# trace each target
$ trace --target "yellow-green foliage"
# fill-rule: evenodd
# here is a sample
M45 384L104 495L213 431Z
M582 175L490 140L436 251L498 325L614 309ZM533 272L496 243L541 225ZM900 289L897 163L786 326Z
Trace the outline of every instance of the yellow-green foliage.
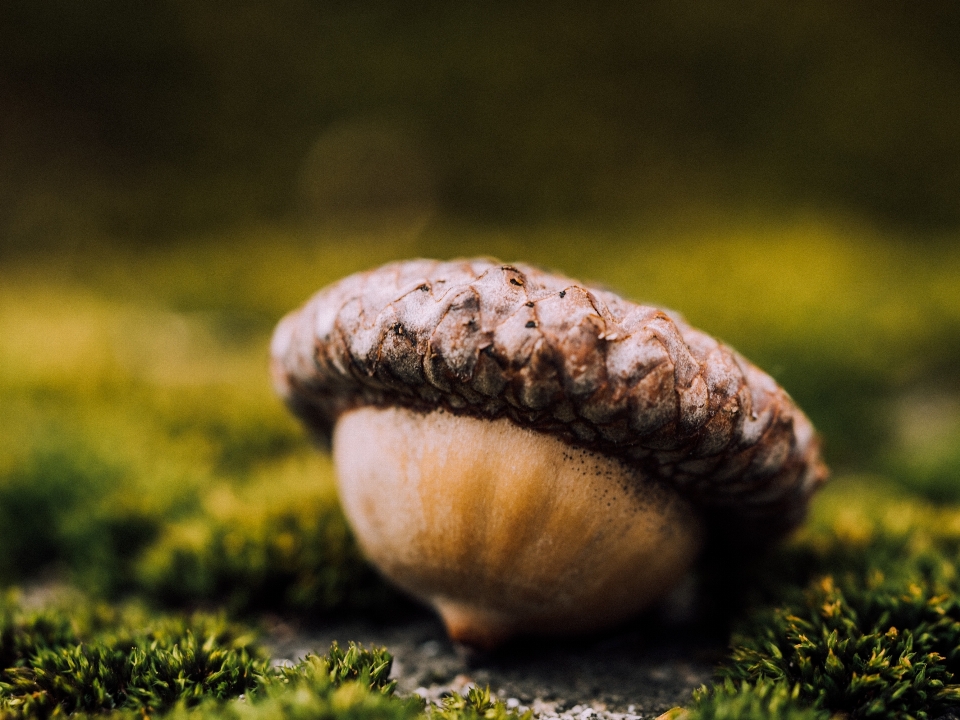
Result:
M282 718L326 718L341 720L529 720L530 712L521 716L490 696L489 689L471 688L464 697L454 693L439 706L426 707L420 698L394 698L396 682L389 679L393 657L383 648L364 649L351 642L344 650L335 641L325 656L309 655L297 665L271 667L247 630L212 616L152 616L132 606L119 610L73 597L71 605L39 611L24 610L13 598L0 599L0 668L0 720L31 720L55 717L109 717L120 720L157 716L178 720L201 720L226 717L236 720L272 720Z
M960 706L960 604L960 508L933 505L878 477L839 477L822 495L808 526L786 547L776 553L754 576L754 605L733 635L730 658L719 667L720 684L697 695L695 717L736 717L735 710L750 718L787 717L798 709L809 708L853 718L937 718Z
M338 610L378 612L402 602L362 559L339 507L334 493L329 458L315 453L298 455L263 469L241 486L220 483L205 494L199 514L169 524L159 538L141 555L134 569L138 588L156 600L177 605L205 601L221 602L234 610L269 607L302 612Z
M533 711L528 710L522 714L509 710L502 702L491 696L489 688L482 688L474 686L469 689L465 695L453 693L443 699L440 706L428 706L427 713L429 720L531 720Z
M27 611L7 599L0 609L0 717L40 718L75 713L100 713L118 710L136 710L144 714L166 710L177 704L194 705L207 699L224 700L254 689L267 673L268 662L252 644L254 635L217 617L205 616L155 618L133 609L123 612L74 600L70 607L40 611Z
M798 689L799 698L807 704L860 717L905 718L935 718L960 704L960 612L955 597L949 593L933 596L930 584L911 584L905 587L883 582L881 575L866 584L847 577L839 586L830 576L808 590L806 601L780 608L756 623L752 630L737 637L730 664L721 670L724 677L745 681L774 680Z
M956 411L960 358L960 248L946 244L902 245L851 226L801 222L782 225L698 226L698 231L493 232L435 229L416 239L306 237L271 229L162 250L102 248L58 258L35 256L4 265L0 300L0 586L33 581L50 573L107 598L135 592L150 602L176 605L219 604L235 612L264 608L317 614L333 611L393 612L399 600L363 562L338 507L330 456L315 449L273 395L266 377L267 343L275 321L328 281L395 257L488 254L539 263L684 312L693 323L726 339L779 378L822 429L828 456L842 471L814 505L810 524L793 542L758 568L729 568L750 579L745 601L754 609L741 624L724 675L732 682L698 700L702 717L818 717L821 710L866 717L898 712L918 718L955 703L956 670L949 648L954 642L960 537L960 501L960 411ZM216 711L236 715L414 713L347 683L337 691L306 688L251 704L238 701ZM43 680L66 667L125 667L132 655L96 655L73 649L3 681L33 697L52 698ZM101 699L75 708L131 707L105 690ZM483 717L501 712L478 696L471 701ZM176 664L154 654L160 674ZM205 713L204 702L176 714ZM200 683L197 697L220 692ZM42 632L68 633L55 622ZM454 715L472 712L467 706L447 709ZM42 715L46 699L29 712Z
M222 599L237 609L262 605L317 610L390 604L390 596L362 564L338 510L329 459L310 448L303 433L273 395L266 376L266 345L274 322L318 288L350 272L396 257L486 254L538 263L680 310L693 322L727 340L779 377L823 430L829 457L902 477L934 498L955 498L957 421L949 415L934 448L923 432L910 431L910 412L900 412L897 399L907 390L922 399L949 384L960 358L960 249L944 244L903 246L856 227L809 221L784 224L725 225L702 222L697 228L645 233L639 229L578 232L568 229L497 232L437 228L418 238L307 236L271 228L164 249L99 248L58 258L39 256L6 264L0 296L0 548L0 582L20 581L47 567L60 567L86 587L110 594L135 589L174 603Z
M250 331L225 329L244 309L174 310L171 306L187 300L163 296L158 285L146 297L138 294L147 284L126 288L123 299L109 297L119 289L112 272L122 273L119 262L89 287L68 279L55 285L32 266L0 288L0 335L11 340L0 347L0 401L4 408L0 452L0 583L25 579L50 566L63 568L86 588L110 594L137 588L166 601L224 600L240 610L256 603L312 610L376 604L385 591L359 557L338 508L329 460L309 447L298 426L272 394L265 371L265 347L273 316ZM157 271L169 280L185 268L175 253ZM190 294L190 273L185 273L180 291ZM54 276L59 268L43 267Z
M728 679L710 688L702 688L694 693L695 707L690 711L679 715L675 720L828 720L829 713L811 707L800 699L800 685L791 686L784 682L761 681L753 684L746 682L735 684Z

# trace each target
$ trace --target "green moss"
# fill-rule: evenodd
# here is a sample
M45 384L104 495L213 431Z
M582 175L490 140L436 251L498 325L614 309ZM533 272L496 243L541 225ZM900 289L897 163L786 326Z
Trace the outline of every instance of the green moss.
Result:
M394 697L396 682L389 678L393 657L383 648L364 649L351 642L345 649L334 642L325 656L310 655L296 665L271 667L249 630L215 616L150 616L132 607L123 610L76 600L70 607L28 612L9 599L0 606L0 667L0 717L4 720L37 720L68 715L132 720L152 715L177 720L201 720L226 717L236 720L272 720L282 718L329 718L333 720L425 720L424 715L439 720L529 720L531 714L519 715L491 697L489 690L473 688L464 696L455 694L445 699L441 707L425 706L422 699Z
M116 710L135 710L144 714L163 711L177 704L195 704L207 698L226 699L254 688L267 670L267 661L252 645L253 636L220 618L198 615L187 618L146 618L139 614L118 617L107 610L87 610L88 622L84 627L63 611L27 612L14 607L5 608L0 631L0 659L4 660L0 676L0 713L11 717L42 718L60 714L109 712Z
M124 468L60 437L39 442L22 462L0 477L0 583L22 580L54 564L69 567L83 586L110 593L127 588L131 585L131 562L159 533L159 522L143 508L117 501L116 492L123 483Z
M747 588L737 602L714 608L715 628L738 629L721 685L701 697L695 710L709 717L845 712L852 717L930 716L954 702L955 596L960 588L960 519L957 465L956 369L960 364L957 250L920 245L907 252L891 239L822 223L769 227L710 227L695 236L576 232L566 228L525 233L433 229L418 240L345 242L340 238L298 238L275 229L135 255L110 249L61 260L37 259L4 267L0 316L0 367L0 587L54 575L110 602L131 593L158 607L222 607L229 612L372 613L393 617L402 603L362 559L338 506L331 458L314 450L268 386L265 352L273 322L320 286L354 270L401 255L449 256L485 253L529 260L609 283L635 297L677 307L693 322L725 338L782 379L824 432L830 457L854 465L864 474L835 479L815 502L809 524L791 544L753 566L716 566L712 583ZM129 657L155 640L156 618L144 614L121 621L109 607L93 611L80 604L69 615L6 610L0 668L17 668L3 682L37 713L68 707L121 712L151 704L184 714L359 713L419 713L356 681L287 678L290 693L262 684L244 690L244 702L209 699L239 691L225 679L252 667L241 659L199 671L205 636L194 624L163 632L181 639L148 652L157 696L139 695ZM450 716L506 712L478 696L449 700ZM905 400L943 397L939 426L921 405ZM79 685L96 680L99 695L77 700ZM183 670L183 695L161 689ZM608 251L584 255L585 243ZM228 642L215 652L240 652ZM250 663L261 662L248 643Z
M759 567L753 585L752 609L743 617L733 637L731 654L717 671L723 687L703 694L700 701L712 703L748 703L747 695L771 683L790 690L793 704L853 718L938 718L960 706L960 509L933 505L876 478L841 478L823 494L807 528L789 545Z
M756 621L751 632L739 634L729 663L720 670L722 677L737 681L757 682L770 679L799 689L798 698L812 706L861 717L933 719L960 705L960 607L952 595L933 595L930 585L890 586L880 577L862 585L847 581L841 584L828 577L808 590L804 604L783 607Z
M912 441L888 454L887 460L890 473L899 479L910 491L938 504L960 504L960 411L954 416L938 422L937 418L928 418L926 424L914 430Z
M760 681L752 684L744 681L736 685L728 679L708 689L704 687L694 693L694 706L687 714L679 716L685 720L827 720L830 715L825 711L814 709L800 699L800 687L783 682Z
M209 703L188 716L197 720L214 717L235 720L276 720L291 718L295 720L411 720L422 717L423 705L419 698L403 699L372 690L361 680L338 684L327 679L322 671L289 684L273 683L264 688L257 694L244 701L235 701L222 705ZM188 715L179 710L171 716L177 720Z
M351 642L344 651L335 640L325 657L308 656L303 662L291 667L282 666L276 670L276 674L265 681L268 686L274 684L295 685L317 679L325 674L330 682L336 687L349 682L355 682L384 695L392 695L396 687L396 682L389 679L392 662L392 657L383 647L366 650Z
M260 513L250 514L246 504L223 489L218 501L229 506L198 520L169 526L165 535L143 557L137 567L138 588L157 601L172 605L187 605L203 602L220 602L235 612L272 609L314 614L338 611L381 613L407 605L400 595L386 585L363 558L334 498L301 493L296 507L291 499L259 508Z
M428 706L426 715L433 720L530 720L533 711L528 710L522 714L510 710L501 702L492 697L489 688L470 687L466 695L454 693L444 698L440 706Z

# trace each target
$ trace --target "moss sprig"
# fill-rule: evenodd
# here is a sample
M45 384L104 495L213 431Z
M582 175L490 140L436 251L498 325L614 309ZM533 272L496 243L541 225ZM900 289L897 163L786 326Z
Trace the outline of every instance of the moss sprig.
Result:
M77 611L78 620L69 619L64 611L24 611L8 603L0 619L0 718L47 718L55 715L133 710L144 714L164 711L178 704L192 705L208 698L229 699L257 686L269 668L267 659L253 644L253 635L219 617L204 615L156 618L146 624L141 614L114 615L112 625L100 626L104 619L88 608Z
M426 714L430 720L530 720L533 711L528 710L521 714L515 710L508 709L506 705L492 696L489 687L482 687L474 686L469 688L465 695L454 693L443 698L440 705L427 705Z
M301 662L292 666L280 666L271 674L265 677L264 685L268 687L278 684L297 685L305 681L314 683L324 675L332 685L338 687L349 682L354 682L386 696L393 695L397 682L389 679L393 656L383 648L373 648L368 650L350 641L345 651L335 640L324 657L309 655Z
M694 708L677 716L678 720L827 720L829 713L810 706L801 700L799 684L761 680L755 683L744 681L736 684L728 678L710 688L704 687L694 693Z
M266 655L258 649L252 632L219 616L148 616L136 608L124 612L96 603L77 602L69 612L61 609L25 610L13 600L0 598L0 720L44 720L61 716L139 720L152 716L175 720L276 720L280 718L298 720L530 720L530 712L520 715L492 696L488 687L446 697L441 706L426 706L419 697L402 698L395 696L396 681L391 679L392 656L383 648L368 649L351 642L345 648L334 642L324 656L310 655L296 665L271 667Z
M751 629L737 636L730 662L719 670L724 680L751 683L772 681L798 688L798 698L811 706L848 714L852 718L936 718L960 706L960 605L952 594L937 594L931 585L918 582L892 588L878 572L861 584L854 578L823 578L808 589L803 603L778 608L753 621Z

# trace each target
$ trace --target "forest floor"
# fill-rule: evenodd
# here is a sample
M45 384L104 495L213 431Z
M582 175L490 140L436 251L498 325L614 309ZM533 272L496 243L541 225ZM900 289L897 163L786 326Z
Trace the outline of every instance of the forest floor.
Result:
M268 625L270 632L267 643L275 662L297 662L309 653L322 654L334 640L345 646L351 640L370 646L386 646L395 657L391 676L398 681L397 692L418 695L435 701L452 692L462 692L471 684L489 687L510 708L531 709L542 718L630 720L655 717L668 709L688 704L693 690L710 682L715 664L723 657L725 648L707 645L688 636L648 638L641 627L622 627L598 637L562 641L518 640L493 653L476 652L449 642L439 620L425 612L400 622L387 624L358 621L347 621L312 627L298 627L275 617Z

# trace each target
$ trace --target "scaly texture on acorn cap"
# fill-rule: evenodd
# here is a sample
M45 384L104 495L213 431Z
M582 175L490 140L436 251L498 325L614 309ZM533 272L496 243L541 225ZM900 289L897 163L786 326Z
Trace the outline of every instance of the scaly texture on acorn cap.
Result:
M339 415L355 407L398 405L425 411L437 409L484 418L506 417L521 426L553 435L571 444L606 453L672 487L700 508L706 520L727 534L750 540L780 535L803 520L808 498L827 475L811 423L776 382L729 347L693 328L669 311L633 303L609 292L525 265L477 259L446 262L412 259L352 275L324 289L278 324L271 347L273 380L278 392L321 440L328 440Z

